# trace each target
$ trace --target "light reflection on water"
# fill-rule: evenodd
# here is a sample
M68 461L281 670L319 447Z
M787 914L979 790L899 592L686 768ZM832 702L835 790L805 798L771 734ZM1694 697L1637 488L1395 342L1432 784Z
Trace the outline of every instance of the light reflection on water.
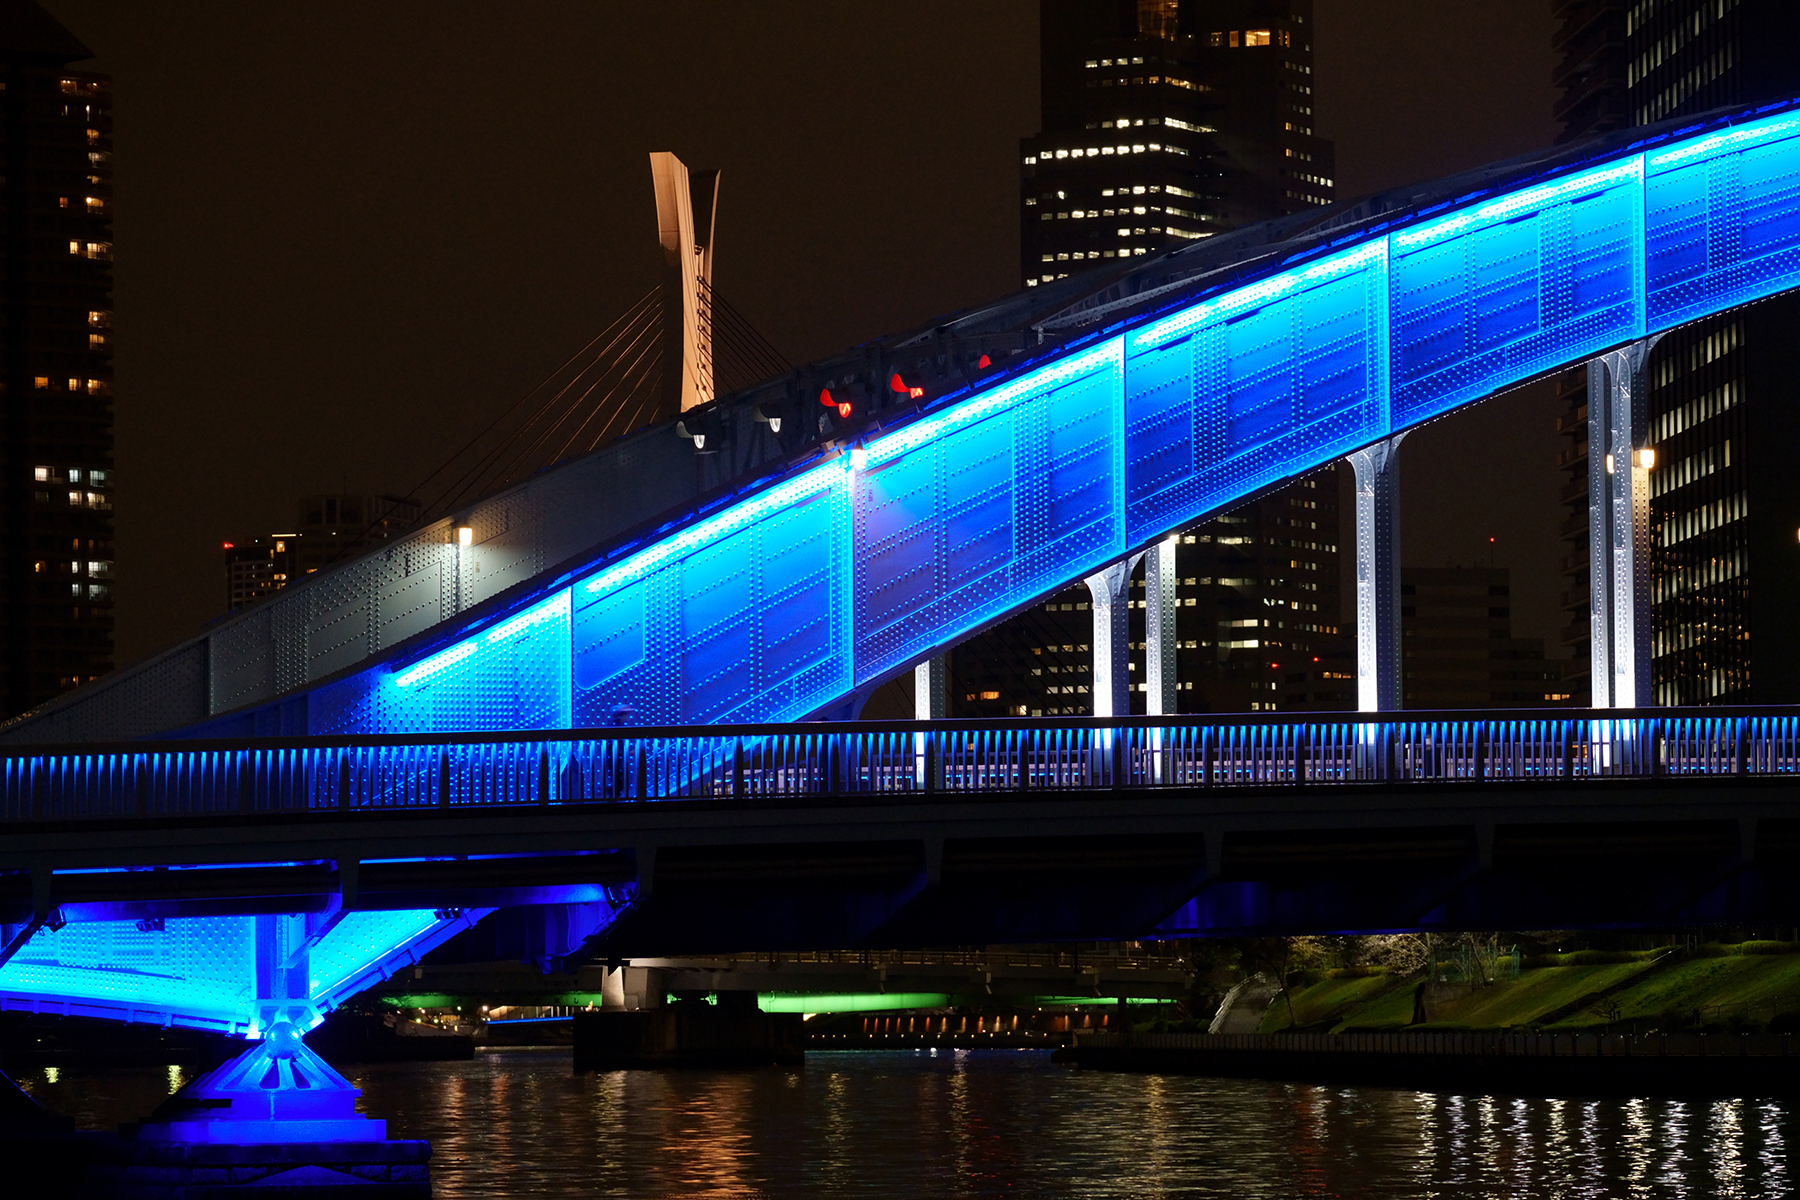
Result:
M392 1136L431 1139L436 1196L445 1198L536 1195L664 1197L839 1196L1188 1196L1248 1198L1327 1197L1537 1197L1582 1200L1784 1197L1794 1189L1787 1146L1794 1110L1777 1102L1495 1098L1172 1076L1111 1075L1058 1067L1040 1052L814 1052L795 1070L570 1073L567 1049L495 1051L462 1063L368 1065L346 1070L364 1091L363 1110L387 1118ZM39 1099L93 1127L143 1114L174 1079L162 1068L101 1073L64 1067L53 1083L42 1070L17 1076Z

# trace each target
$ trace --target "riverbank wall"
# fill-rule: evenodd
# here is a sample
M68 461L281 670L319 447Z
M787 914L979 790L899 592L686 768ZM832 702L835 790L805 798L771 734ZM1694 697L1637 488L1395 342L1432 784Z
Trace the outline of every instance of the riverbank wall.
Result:
M1800 1094L1800 1039L1785 1033L1640 1035L1449 1032L1443 1033L1255 1034L1075 1034L1071 1045L1055 1053L1055 1060L1094 1070L1198 1075L1488 1094L1593 1096L1790 1096Z

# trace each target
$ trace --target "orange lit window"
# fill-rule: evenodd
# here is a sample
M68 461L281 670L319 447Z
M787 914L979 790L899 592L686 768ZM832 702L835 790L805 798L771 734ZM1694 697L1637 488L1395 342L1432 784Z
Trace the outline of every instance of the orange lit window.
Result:
M88 316L88 323L92 326L103 328L110 327L110 311L102 310L100 311L89 311Z
M86 383L86 389L89 395L105 395L110 394L110 385L104 380L88 379Z
M1245 46L1267 46L1271 44L1271 35L1269 30L1250 30L1245 32Z
M999 691L984 691L980 693L981 700L995 700L999 699L1000 695Z
M50 385L49 377L34 377L34 384L37 389L47 389Z
M104 209L105 201L103 198L93 197L86 197L84 201L87 209L90 213L97 213Z
M68 390L71 392L75 392L80 390L80 380L76 379L68 379Z

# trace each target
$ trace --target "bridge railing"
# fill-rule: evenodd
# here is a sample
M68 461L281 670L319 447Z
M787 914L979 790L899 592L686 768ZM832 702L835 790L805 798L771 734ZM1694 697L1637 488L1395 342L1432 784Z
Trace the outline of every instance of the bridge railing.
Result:
M162 742L14 750L0 756L0 822L509 807L677 800L756 801L828 795L955 796L983 794L1553 781L1800 774L1800 708L1686 710L1560 710L1268 716L1015 719L976 721L827 723L210 742Z

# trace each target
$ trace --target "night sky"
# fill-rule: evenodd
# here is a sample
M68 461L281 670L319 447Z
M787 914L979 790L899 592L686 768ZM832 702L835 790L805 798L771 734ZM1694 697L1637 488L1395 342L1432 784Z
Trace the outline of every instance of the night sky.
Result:
M85 66L115 75L118 648L122 664L190 634L224 609L220 544L290 525L298 496L320 490L405 491L653 285L660 270L647 152L670 148L693 165L722 167L716 287L793 361L806 361L1017 289L1017 139L1038 129L1035 0L577 2L216 4L182 0L44 0L100 57ZM1549 1L1316 0L1317 130L1337 142L1339 195L1346 198L1534 149L1553 139ZM1493 560L1514 567L1517 633L1553 638L1557 509L1552 400L1540 385L1416 433L1404 447L1405 561L1428 565Z

